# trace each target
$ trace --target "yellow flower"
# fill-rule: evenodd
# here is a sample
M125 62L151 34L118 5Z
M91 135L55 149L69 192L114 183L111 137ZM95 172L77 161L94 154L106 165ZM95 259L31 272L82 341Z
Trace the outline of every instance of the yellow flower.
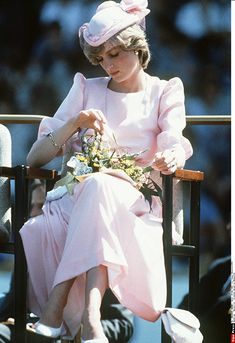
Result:
M76 156L79 161L84 162L88 160L84 157L85 156L80 155L78 155Z

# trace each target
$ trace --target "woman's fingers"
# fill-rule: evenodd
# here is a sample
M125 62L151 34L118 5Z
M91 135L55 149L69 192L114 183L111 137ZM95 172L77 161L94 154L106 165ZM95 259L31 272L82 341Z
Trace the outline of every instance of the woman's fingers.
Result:
M176 165L172 166L172 167L161 170L161 173L167 175L171 174L175 172L177 168L177 165Z
M95 114L96 112L99 117L99 120L103 123L107 123L107 121L102 111L100 110L95 110Z
M102 135L104 131L104 126L107 122L105 117L103 113L101 113L103 112L99 110L94 113L96 113L98 117L95 123L96 123L97 127L97 129Z
M154 162L153 163L153 168L160 171L165 174L169 174L175 172L175 171L177 168L177 161L175 156L174 151L170 150L165 150L164 152L160 152L156 153Z
M105 122L106 124L106 119L103 113L101 112L103 111L92 109L88 110L87 109L88 114L93 118L97 120L99 122L104 124Z
M103 134L104 128L104 124L101 122L97 120L94 122L94 129L100 133L101 134Z
M90 128L95 130L101 133L102 134L104 130L104 126L106 123L107 122L105 117L102 111L94 109L88 109L90 110L85 110L80 112L79 115L79 125L84 128Z

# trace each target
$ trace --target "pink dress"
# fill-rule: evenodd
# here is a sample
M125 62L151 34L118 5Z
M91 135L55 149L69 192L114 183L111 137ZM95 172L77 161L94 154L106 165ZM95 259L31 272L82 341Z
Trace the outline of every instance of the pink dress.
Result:
M57 200L46 202L43 207L43 214L27 221L20 232L22 237L28 265L29 275L28 301L30 310L39 316L52 288L63 281L76 277L68 298L68 302L64 310L64 321L74 336L78 332L84 307L84 292L86 273L90 268L103 264L108 270L109 286L122 304L139 316L150 321L156 321L165 305L166 295L166 285L162 238L161 205L158 198L153 203L153 212L141 193L128 182L120 178L101 173L96 173L76 185L72 196L67 194ZM144 91L128 94L111 91L106 87L110 78L85 79L82 74L76 73L72 88L53 118L47 118L42 121L39 130L40 137L59 127L69 118L83 109L95 108L103 111L120 147L129 152L138 152L146 150L139 162L142 165L150 165L156 151L162 151L168 148L175 149L184 160L192 155L191 143L181 135L185 125L184 94L182 81L178 77L167 81L146 74L147 87ZM66 144L64 152L79 150L79 137L76 133Z

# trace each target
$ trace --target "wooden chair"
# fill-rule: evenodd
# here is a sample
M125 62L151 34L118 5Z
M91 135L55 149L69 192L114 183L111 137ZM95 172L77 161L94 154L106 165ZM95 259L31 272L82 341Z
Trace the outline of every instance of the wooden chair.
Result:
M189 290L190 295L189 299L189 310L193 311L196 305L197 291L199 276L199 233L200 211L200 184L203 179L203 173L186 170L177 170L173 176L162 176L163 202L164 251L167 274L167 283L168 291L167 306L171 307L172 299L172 256L188 256L190 260ZM26 302L27 270L23 247L19 233L19 230L27 219L29 210L29 181L36 178L48 180L54 182L58 177L56 170L49 170L33 168L22 165L13 167L4 165L0 166L0 176L9 182L12 179L15 183L15 207L12 225L13 236L10 242L0 245L0 252L11 253L15 256L14 272L15 278L15 331L14 342L26 343ZM190 183L191 195L191 210L190 243L178 246L172 245L172 218L180 217L180 222L182 222L182 212L180 206L173 206L173 184L175 178L184 182ZM163 342L169 342L169 337L162 332ZM10 202L7 206L10 208ZM178 230L182 231L182 227Z

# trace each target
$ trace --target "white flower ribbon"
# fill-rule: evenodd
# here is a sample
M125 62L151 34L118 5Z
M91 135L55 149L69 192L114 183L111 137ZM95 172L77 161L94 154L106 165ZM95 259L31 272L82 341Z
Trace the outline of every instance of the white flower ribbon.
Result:
M51 190L52 191L47 192L46 198L46 202L48 202L62 198L67 192L68 191L66 186L65 185L63 186L58 186L58 187Z

